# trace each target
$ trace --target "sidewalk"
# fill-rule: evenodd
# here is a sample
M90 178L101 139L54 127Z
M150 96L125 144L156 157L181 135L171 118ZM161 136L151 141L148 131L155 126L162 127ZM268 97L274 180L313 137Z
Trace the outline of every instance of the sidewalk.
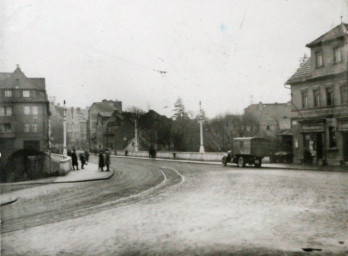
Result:
M47 178L43 179L19 182L9 183L4 183L0 184L0 186L7 186L26 185L31 186L29 185L45 184L68 183L83 182L92 181L105 180L110 178L114 175L114 171L104 172L98 171L98 165L89 163L84 169L74 170L70 171L66 176L52 177ZM0 195L0 206L6 205L17 201L17 195L16 191L12 191L14 192L4 193Z

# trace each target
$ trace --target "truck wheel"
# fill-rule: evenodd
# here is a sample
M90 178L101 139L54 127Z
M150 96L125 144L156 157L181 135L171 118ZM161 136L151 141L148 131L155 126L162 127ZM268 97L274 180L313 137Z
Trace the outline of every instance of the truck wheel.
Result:
M258 159L259 163L255 163L255 167L257 168L261 168L262 164L262 159Z
M245 167L245 162L243 157L242 156L238 158L238 166L241 167Z
M225 168L227 165L227 157L224 156L222 159L222 164Z

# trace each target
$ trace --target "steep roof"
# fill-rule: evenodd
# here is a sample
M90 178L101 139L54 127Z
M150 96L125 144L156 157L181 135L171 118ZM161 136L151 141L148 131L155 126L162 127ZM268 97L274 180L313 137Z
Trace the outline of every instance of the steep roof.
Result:
M321 36L305 46L309 47L313 47L315 45L329 41L347 35L348 25L348 24L347 24L342 23L337 26Z
M43 78L27 78L18 66L15 71L12 73L0 73L0 87L4 89L11 89L15 88L28 89L44 90L45 88L45 79Z
M287 80L286 84L291 84L291 83L303 81L311 77L311 58L307 58L309 59L304 63L300 65L300 66L294 74Z
M261 102L258 104L252 104L245 108L245 114L249 114L253 115L256 119L261 120L262 120L269 116L275 120L279 121L281 120L290 118L291 114L291 108L289 104L287 103L277 103L265 104Z

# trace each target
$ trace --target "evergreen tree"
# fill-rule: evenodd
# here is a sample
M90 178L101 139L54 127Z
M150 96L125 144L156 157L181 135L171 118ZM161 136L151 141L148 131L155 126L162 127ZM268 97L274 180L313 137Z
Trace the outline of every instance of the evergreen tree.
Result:
M175 103L174 106L174 114L172 118L175 120L188 120L189 118L188 114L185 110L185 108L183 104L182 99L179 97Z

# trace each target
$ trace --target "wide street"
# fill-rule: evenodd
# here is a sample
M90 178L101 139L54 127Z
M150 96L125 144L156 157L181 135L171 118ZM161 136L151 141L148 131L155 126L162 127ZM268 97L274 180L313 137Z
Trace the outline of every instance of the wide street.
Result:
M348 172L336 172L287 170L227 167L151 160L117 158L112 160L112 166L116 173L110 180L65 184L51 184L24 188L22 197L15 203L1 207L1 255L344 255L348 254Z

